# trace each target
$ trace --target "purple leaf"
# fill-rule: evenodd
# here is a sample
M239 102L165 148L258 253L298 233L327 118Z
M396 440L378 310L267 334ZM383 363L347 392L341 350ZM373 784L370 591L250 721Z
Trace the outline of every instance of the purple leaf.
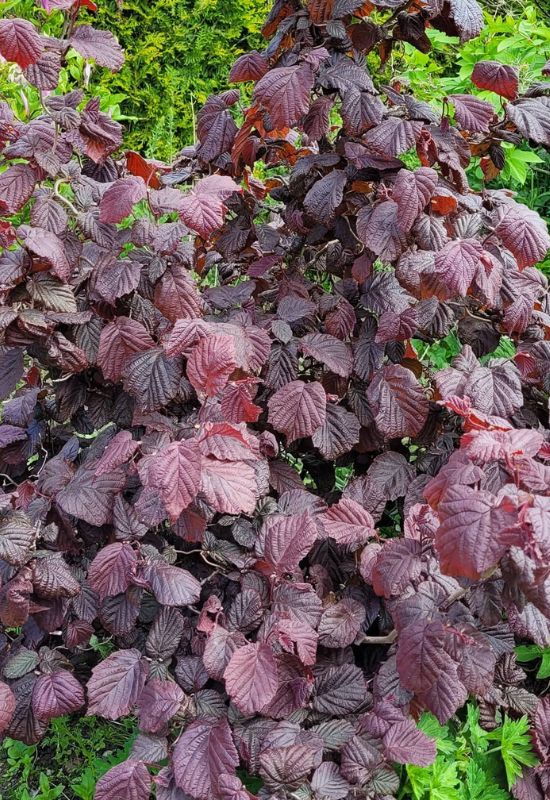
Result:
M218 792L218 781L221 776L232 775L239 763L239 758L233 742L229 725L226 718L217 719L206 718L193 721L181 734L175 745L172 758L172 764L176 785L189 795L197 800L208 800Z
M232 701L242 713L249 716L260 712L274 697L278 687L277 665L271 647L264 643L256 643L247 645L236 650L233 654L224 673L224 677L227 691Z
M95 800L127 800L131 798L135 800L149 800L151 787L151 779L148 771L143 762L132 759L129 759L113 767L100 778L96 786L95 795Z
M136 704L144 686L148 670L147 664L142 658L140 651L135 649L115 651L108 656L92 669L92 676L87 683L88 703L87 715L96 714L107 719L115 720L129 713Z

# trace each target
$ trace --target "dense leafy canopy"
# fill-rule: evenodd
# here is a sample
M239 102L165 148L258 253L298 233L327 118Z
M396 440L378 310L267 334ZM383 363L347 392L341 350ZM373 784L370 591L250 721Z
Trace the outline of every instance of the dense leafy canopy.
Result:
M113 719L136 712L143 732L136 750L98 783L97 798L149 797L151 766L174 740L169 764L154 776L158 799L243 800L249 795L235 772L239 764L263 779L265 798L300 789L319 798L391 798L399 787L392 762L427 766L435 757L435 744L413 721L426 708L444 723L474 694L489 728L501 710L532 715L540 763L515 784L518 798L543 798L550 781L548 706L524 689L513 659L514 635L545 646L550 638L550 444L549 435L550 313L547 282L535 267L550 245L543 220L504 191L470 191L466 169L474 157L492 160L499 143L523 138L550 147L550 105L542 83L521 94L509 72L483 63L474 70L474 83L509 99L498 115L474 94L448 96L454 122L395 86L376 86L365 66L365 55L376 46L385 58L400 39L424 48L426 23L466 41L479 32L483 17L475 0L432 0L419 11L415 3L377 0L377 25L369 17L371 3L277 0L265 26L267 50L239 58L231 78L254 83L251 106L239 117L237 89L210 98L198 116L198 140L172 167L121 151L122 129L79 90L66 95L46 93L71 48L115 70L122 60L115 38L78 22L79 3L48 1L68 16L64 39L44 38L28 21L7 19L0 24L0 53L20 67L28 81L44 91L42 114L23 124L1 103L0 239L0 397L5 400L0 428L0 605L1 635L0 730L31 744L42 737L51 718L83 708L87 695L87 712ZM432 375L419 351L454 330L462 348L449 368ZM102 661L87 660L89 637L107 631L118 647ZM499 358L495 350L504 335L516 345L513 357Z

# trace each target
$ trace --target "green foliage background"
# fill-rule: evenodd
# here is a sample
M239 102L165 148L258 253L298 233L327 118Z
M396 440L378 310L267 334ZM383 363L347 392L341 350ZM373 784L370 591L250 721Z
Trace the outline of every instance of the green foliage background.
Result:
M99 91L126 95L122 107L124 114L133 119L127 120L129 146L149 156L169 161L183 146L194 142L194 116L209 94L226 88L230 67L238 55L250 49L262 47L261 27L271 0L126 0L119 6L115 0L101 0L96 25L115 32L126 52L125 64L119 73L112 75L103 70L94 70L92 81Z

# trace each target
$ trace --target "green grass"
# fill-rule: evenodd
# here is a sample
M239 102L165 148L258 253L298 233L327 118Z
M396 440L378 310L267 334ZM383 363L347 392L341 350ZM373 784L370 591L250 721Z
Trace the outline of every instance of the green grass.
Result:
M135 720L129 718L116 722L110 722L94 717L60 717L52 721L45 737L39 744L29 746L7 737L0 745L0 800L93 800L96 782L108 769L127 758L137 731Z

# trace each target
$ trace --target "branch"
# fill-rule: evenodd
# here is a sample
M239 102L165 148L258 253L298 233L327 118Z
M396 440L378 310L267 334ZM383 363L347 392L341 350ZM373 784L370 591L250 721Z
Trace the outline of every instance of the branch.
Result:
M355 640L354 644L376 644L380 645L391 644L396 640L398 635L397 630L394 629L387 634L378 636L374 635L359 635Z

